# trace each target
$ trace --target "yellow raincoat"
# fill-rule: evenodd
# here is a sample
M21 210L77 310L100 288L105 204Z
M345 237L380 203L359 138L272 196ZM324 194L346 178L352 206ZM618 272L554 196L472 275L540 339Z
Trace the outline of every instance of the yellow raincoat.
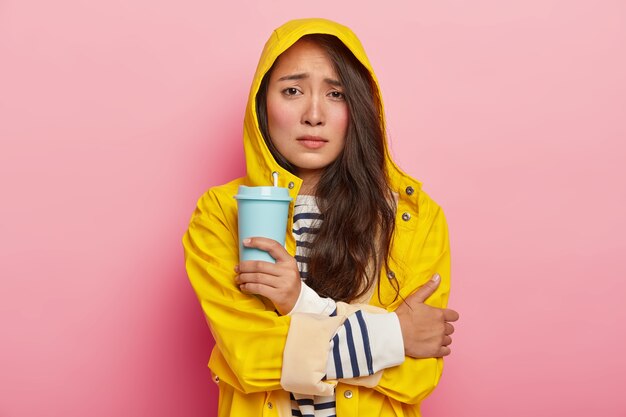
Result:
M334 317L313 317L306 315L279 316L272 305L255 296L242 293L236 284L234 267L238 262L237 213L235 196L239 185L268 185L272 183L272 172L279 172L279 186L289 188L294 202L303 181L280 167L269 152L258 127L255 103L256 94L264 75L279 55L305 34L322 33L335 35L349 48L377 81L360 42L349 28L324 19L303 19L289 22L274 31L265 46L251 88L244 121L244 143L247 172L246 176L210 189L200 197L183 240L187 271L216 343L211 355L209 366L219 387L219 416L251 417L262 416L290 416L289 394L284 390L297 386L302 394L320 395L335 391L337 415L341 417L358 416L420 416L419 403L435 388L441 375L443 362L441 358L416 359L407 357L402 365L386 369L373 377L321 382L328 353L330 337L348 313L363 306L354 306L338 303L344 313ZM380 294L376 288L369 304L393 311L399 306L400 298L393 302L395 291L390 284L388 275L395 277L400 287L402 297L406 297L431 278L436 271L443 279L437 291L426 302L432 306L445 307L448 299L450 278L450 260L447 228L442 209L421 190L421 183L401 171L391 159L387 150L387 169L390 185L398 199L395 234L391 250L390 273L380 275ZM293 202L287 229L286 249L293 257L296 248L292 230Z

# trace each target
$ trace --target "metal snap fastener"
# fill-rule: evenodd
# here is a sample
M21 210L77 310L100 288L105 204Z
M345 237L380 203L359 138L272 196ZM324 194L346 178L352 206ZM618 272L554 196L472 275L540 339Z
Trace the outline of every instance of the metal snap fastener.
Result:
M289 182L288 187L289 189L293 189L295 185L294 182Z
M395 272L390 270L390 271L387 272L387 275L388 279L395 279Z
M273 404L270 402L267 403L268 409L272 409L273 408Z
M218 376L215 376L214 379L215 383L219 383L220 380Z
M411 217L410 213L406 212L405 211L402 215L402 219L405 221L407 221L411 219Z
M414 192L414 188L411 186L407 186L405 191L408 195L412 195Z
M344 393L344 397L347 399L351 399L353 396L353 392L350 390L346 390Z

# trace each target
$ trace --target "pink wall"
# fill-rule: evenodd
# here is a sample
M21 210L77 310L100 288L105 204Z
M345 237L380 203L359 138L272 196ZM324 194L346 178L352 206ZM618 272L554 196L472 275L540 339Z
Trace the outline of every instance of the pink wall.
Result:
M322 0L309 4L284 0L246 2L156 1L137 0L121 2L5 0L0 4L0 315L0 415L4 417L59 416L214 416L216 393L205 367L212 342L184 271L181 238L198 196L208 187L242 174L241 126L246 95L263 43L273 28L293 17L322 16L344 22L360 35L382 83L393 149L401 166L424 181L425 189L444 206L450 223L454 266L451 305L463 314L440 387L424 405L425 417L626 416L625 307L626 282L625 251L626 7L623 1L546 0L414 1L386 8L357 1Z

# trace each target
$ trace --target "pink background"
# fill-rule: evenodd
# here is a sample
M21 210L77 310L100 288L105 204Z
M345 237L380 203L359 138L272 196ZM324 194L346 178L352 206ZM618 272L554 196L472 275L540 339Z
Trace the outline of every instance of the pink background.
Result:
M0 7L0 417L63 416L214 416L217 393L206 366L212 342L184 270L181 238L198 197L209 187L243 174L241 136L244 105L258 56L271 30L292 17L320 16L332 18L353 28L365 45L383 87L393 152L402 168L424 181L425 190L445 208L451 231L453 255L453 291L450 304L462 314L441 385L423 405L425 417L626 416L625 308L626 272L624 251L626 191L626 3L616 0L511 0L373 2L320 0L308 3L279 0L244 2L171 1L3 0Z

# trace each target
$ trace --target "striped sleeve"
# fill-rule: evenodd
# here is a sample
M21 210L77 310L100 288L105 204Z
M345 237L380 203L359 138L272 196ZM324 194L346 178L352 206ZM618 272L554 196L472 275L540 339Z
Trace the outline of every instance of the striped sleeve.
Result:
M352 314L348 318L333 336L328 359L325 379L329 380L353 378L371 375L384 369L402 364L405 358L403 340L398 318L395 313L378 314L365 312L360 310Z
M326 379L352 378L370 375L387 368L401 364L404 360L404 348L401 330L396 313L378 314L370 313L359 310L347 319L332 338L327 366ZM334 315L336 310L336 304L332 299L321 297L303 282L300 297L290 314L297 313L308 313L328 315Z

